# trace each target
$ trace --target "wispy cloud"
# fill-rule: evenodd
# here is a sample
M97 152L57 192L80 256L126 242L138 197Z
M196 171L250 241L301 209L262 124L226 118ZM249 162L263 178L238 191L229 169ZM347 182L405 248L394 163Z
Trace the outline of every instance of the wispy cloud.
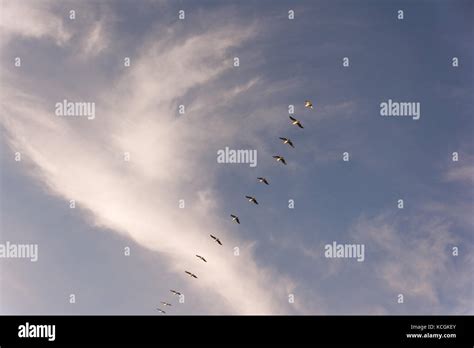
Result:
M241 240L227 231L223 217L216 217L218 202L212 182L213 169L200 163L200 154L215 150L203 140L216 137L215 127L198 127L214 109L211 103L204 113L196 110L191 119L178 119L175 103L194 88L200 87L199 98L210 99L204 86L232 67L226 49L237 46L250 38L255 27L241 27L231 24L220 29L180 38L147 41L138 57L134 58L132 66L116 83L116 87L97 96L98 115L95 121L58 119L52 111L55 100L38 100L19 95L20 86L10 79L2 114L2 122L11 150L23 152L29 172L42 183L47 191L65 200L75 199L78 206L91 223L127 235L141 245L166 255L169 268L175 271L178 276L185 277L184 270L189 269L199 276L198 280L191 280L189 291L198 291L215 297L216 312L249 313L282 313L288 305L287 291L293 287L290 280L282 277L276 272L255 263L250 241ZM258 80L251 80L242 86L229 88L229 93L235 95L252 87ZM91 50L96 51L101 29L94 26L96 40L89 41ZM196 188L192 196L181 197L182 188L192 184ZM41 35L33 34L38 38L49 35L64 37L50 29L41 27ZM209 234L219 235L225 244L220 248L210 239ZM195 260L195 253L205 255L209 262L202 265ZM186 197L186 208L179 210L177 201ZM123 162L123 152L130 152L131 162ZM240 247L240 256L233 256L234 247ZM69 91L69 99L74 100L79 98Z
M418 313L445 313L448 309L443 304L444 297L455 292L459 295L451 300L460 304L465 302L472 297L472 283L466 282L469 278L467 268L457 266L456 257L460 258L472 266L472 256L466 253L466 245L454 231L452 224L444 218L436 217L431 214L421 213L411 214L403 217L398 214L390 213L385 213L372 218L361 217L351 230L351 235L366 244L367 262L369 266L381 283L376 286L386 290L394 295L403 294L406 302L410 303L411 310L401 310L410 314L416 304ZM463 256L454 256L452 248L456 246L464 250ZM472 304L466 311L473 312Z
M453 182L460 182L470 184L474 183L474 165L473 165L469 163L467 164L463 164L456 166L451 167L446 173L444 178L448 181Z
M0 2L1 10L1 19L0 23L1 33L1 38L4 43L16 36L23 38L47 39L51 39L58 45L62 45L71 38L71 33L67 30L59 13L55 13L51 10L54 5L54 1L44 1L40 2L28 1L8 1L4 0Z

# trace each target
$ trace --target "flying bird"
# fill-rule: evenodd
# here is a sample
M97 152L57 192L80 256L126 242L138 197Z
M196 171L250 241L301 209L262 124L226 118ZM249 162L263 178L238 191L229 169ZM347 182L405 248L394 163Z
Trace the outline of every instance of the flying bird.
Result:
M157 311L163 314L165 314L167 313L163 310L159 308L157 308Z
M250 202L254 203L254 204L258 205L258 203L256 199L254 197L250 196L245 196L249 201Z
M172 304L165 302L161 301L161 305L162 304L165 306L172 306Z
M212 235L209 236L216 241L219 245L222 245L222 242L219 240L220 239Z
M203 257L199 255L196 255L196 257L197 257L203 261L206 262L208 261Z
M287 138L281 137L278 138L282 140L284 144L287 144L293 148L294 148L294 146L291 140Z
M185 273L194 278L197 279L198 277L194 274L188 271L185 271Z
M288 117L292 120L292 124L295 125L296 125L301 128L304 128L299 120L296 119L291 116Z
M313 109L313 105L311 101L310 100L306 100L305 103L305 107L308 108Z
M258 181L267 185L269 185L269 184L266 178L262 177L258 177L257 179L260 180Z
M179 296L180 294L181 296L181 293L177 291L173 290L170 290L170 292L174 294Z
M282 156L276 155L278 156L271 156L277 160L277 162L281 162L280 161L284 164L286 165L287 164L285 160Z
M238 216L231 214L230 216L232 217L232 221L234 221L239 224L240 224L240 220L239 220Z

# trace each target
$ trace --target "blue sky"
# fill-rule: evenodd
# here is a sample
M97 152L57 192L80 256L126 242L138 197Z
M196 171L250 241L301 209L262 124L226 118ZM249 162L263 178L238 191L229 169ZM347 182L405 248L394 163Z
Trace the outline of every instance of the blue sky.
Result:
M1 121L1 241L39 245L39 261L0 258L0 312L6 314L153 314L160 301L174 301L169 314L473 314L473 136L472 3L465 1L153 1L17 2L2 0L1 41L2 104ZM96 119L56 117L53 106L64 99L96 103ZM365 260L324 258L324 245L332 242L365 244ZM380 103L389 100L420 103L421 119L380 116ZM217 150L225 148L258 150L258 165L216 163ZM292 126L287 116L290 103L305 129ZM178 289L185 294L185 303L177 303L168 289ZM294 150L281 143L277 137L289 137L295 144ZM243 196L256 195L260 206L251 206ZM272 160L277 153L289 161L286 167ZM241 225L230 223L230 213L239 214ZM258 184L257 176L269 177L270 186ZM208 237L217 234L224 244L221 248ZM186 277L185 268L200 275L197 280ZM205 265L193 256L202 253L209 261ZM304 108L305 99L313 100L314 110ZM131 67L123 67L124 57L131 57ZM397 209L397 199L404 199L405 209ZM185 10L186 18L178 21L178 10ZM342 67L343 56L350 59L350 67ZM77 200L77 208L69 209L69 199ZM21 67L14 67L14 57L21 57ZM452 67L452 57L459 57L459 67ZM69 304L69 294L76 294L76 304ZM23 154L20 163L14 160L15 151ZM123 160L124 151L132 154L129 163ZM350 161L343 162L342 153L350 152ZM240 67L232 66L234 57L240 57ZM131 247L131 256L123 256L125 246ZM295 10L295 19L288 20L288 10ZM396 19L399 9L404 10L404 20ZM69 19L69 10L76 10L76 20ZM185 105L186 114L178 114L179 104ZM452 152L459 152L459 161L452 162ZM452 256L452 247L459 247L459 256ZM289 199L295 200L295 209L288 209ZM404 295L404 303L397 303L398 294ZM240 255L235 257L233 247L239 247ZM177 204L184 198L184 210ZM287 302L291 293L296 302Z

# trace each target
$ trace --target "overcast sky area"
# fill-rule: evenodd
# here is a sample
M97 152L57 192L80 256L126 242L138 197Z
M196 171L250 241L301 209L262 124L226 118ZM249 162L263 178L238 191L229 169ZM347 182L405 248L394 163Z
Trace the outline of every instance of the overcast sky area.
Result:
M170 314L474 314L473 189L474 178L473 69L473 1L145 1L26 1L0 0L0 75L1 80L0 137L0 243L37 244L39 260L0 257L0 314L156 314L162 300L173 304L166 313ZM95 103L95 118L57 116L55 104L64 100ZM381 103L389 101L420 103L420 118L381 116ZM257 165L217 162L217 151L224 148L257 150ZM325 257L325 244L364 244L364 260ZM289 105L294 105L294 117L301 121L304 130L290 124ZM184 294L184 304L168 290L172 288ZM295 148L282 143L278 137L291 138ZM272 155L283 155L288 165L276 162ZM244 195L256 196L258 205L248 202ZM257 182L259 176L267 177L270 186ZM240 225L231 221L230 214L239 215ZM221 239L222 247L209 237L211 233ZM313 101L313 110L303 106L307 99ZM199 276L197 280L186 275L185 269Z

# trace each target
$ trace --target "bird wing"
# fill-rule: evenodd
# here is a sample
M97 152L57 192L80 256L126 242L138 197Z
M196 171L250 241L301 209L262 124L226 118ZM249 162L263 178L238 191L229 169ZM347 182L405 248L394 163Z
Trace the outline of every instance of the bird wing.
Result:
M291 116L288 117L293 121L298 121L296 119Z

